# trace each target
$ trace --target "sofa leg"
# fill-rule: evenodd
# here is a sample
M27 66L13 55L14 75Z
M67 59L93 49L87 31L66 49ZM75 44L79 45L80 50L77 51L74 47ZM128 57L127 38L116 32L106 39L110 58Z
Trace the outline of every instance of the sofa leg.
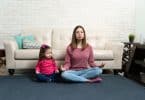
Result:
M16 72L15 71L14 69L8 69L9 74L12 75Z

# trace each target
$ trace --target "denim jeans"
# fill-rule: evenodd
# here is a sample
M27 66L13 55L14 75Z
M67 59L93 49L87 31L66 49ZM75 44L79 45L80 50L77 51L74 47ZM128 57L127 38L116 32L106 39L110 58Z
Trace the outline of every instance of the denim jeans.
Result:
M92 67L94 68L90 68L77 71L75 70L69 70L62 72L61 76L63 76L61 77L69 81L76 82L86 82L91 78L92 78L96 77L102 73L102 69L98 67Z
M43 82L54 82L55 80L55 74L48 75L42 74L36 74L36 77L38 81Z

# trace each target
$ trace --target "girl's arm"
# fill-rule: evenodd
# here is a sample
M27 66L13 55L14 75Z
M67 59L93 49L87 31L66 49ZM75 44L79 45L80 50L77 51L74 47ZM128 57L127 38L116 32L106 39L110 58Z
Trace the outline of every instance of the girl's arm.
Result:
M40 73L40 63L39 60L35 68L35 73L38 74Z
M53 60L53 65L55 69L55 72L59 72L58 67L58 65L57 67L54 59Z

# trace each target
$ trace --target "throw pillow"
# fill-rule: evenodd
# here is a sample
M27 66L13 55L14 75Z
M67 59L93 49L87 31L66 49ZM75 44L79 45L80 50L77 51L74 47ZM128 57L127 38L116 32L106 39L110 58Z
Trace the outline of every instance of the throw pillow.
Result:
M20 35L16 35L18 36L15 36L15 39L18 45L19 49L22 49L23 45L23 39L28 39L26 40L34 41L35 40L33 35L24 36Z
M15 35L15 39L18 45L19 49L22 49L22 41L23 37L21 35L17 35L16 37Z
M32 41L36 40L35 39L33 35L25 35L27 36L23 36L23 40L26 39Z
M37 41L32 41L27 39L23 39L23 49L39 49L41 47L41 43Z

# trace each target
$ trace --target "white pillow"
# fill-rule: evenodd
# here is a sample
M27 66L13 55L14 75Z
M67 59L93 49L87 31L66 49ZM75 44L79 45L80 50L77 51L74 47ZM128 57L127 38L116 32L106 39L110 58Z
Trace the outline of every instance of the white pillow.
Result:
M39 49L41 47L41 43L37 41L33 41L25 39L23 39L23 49Z

